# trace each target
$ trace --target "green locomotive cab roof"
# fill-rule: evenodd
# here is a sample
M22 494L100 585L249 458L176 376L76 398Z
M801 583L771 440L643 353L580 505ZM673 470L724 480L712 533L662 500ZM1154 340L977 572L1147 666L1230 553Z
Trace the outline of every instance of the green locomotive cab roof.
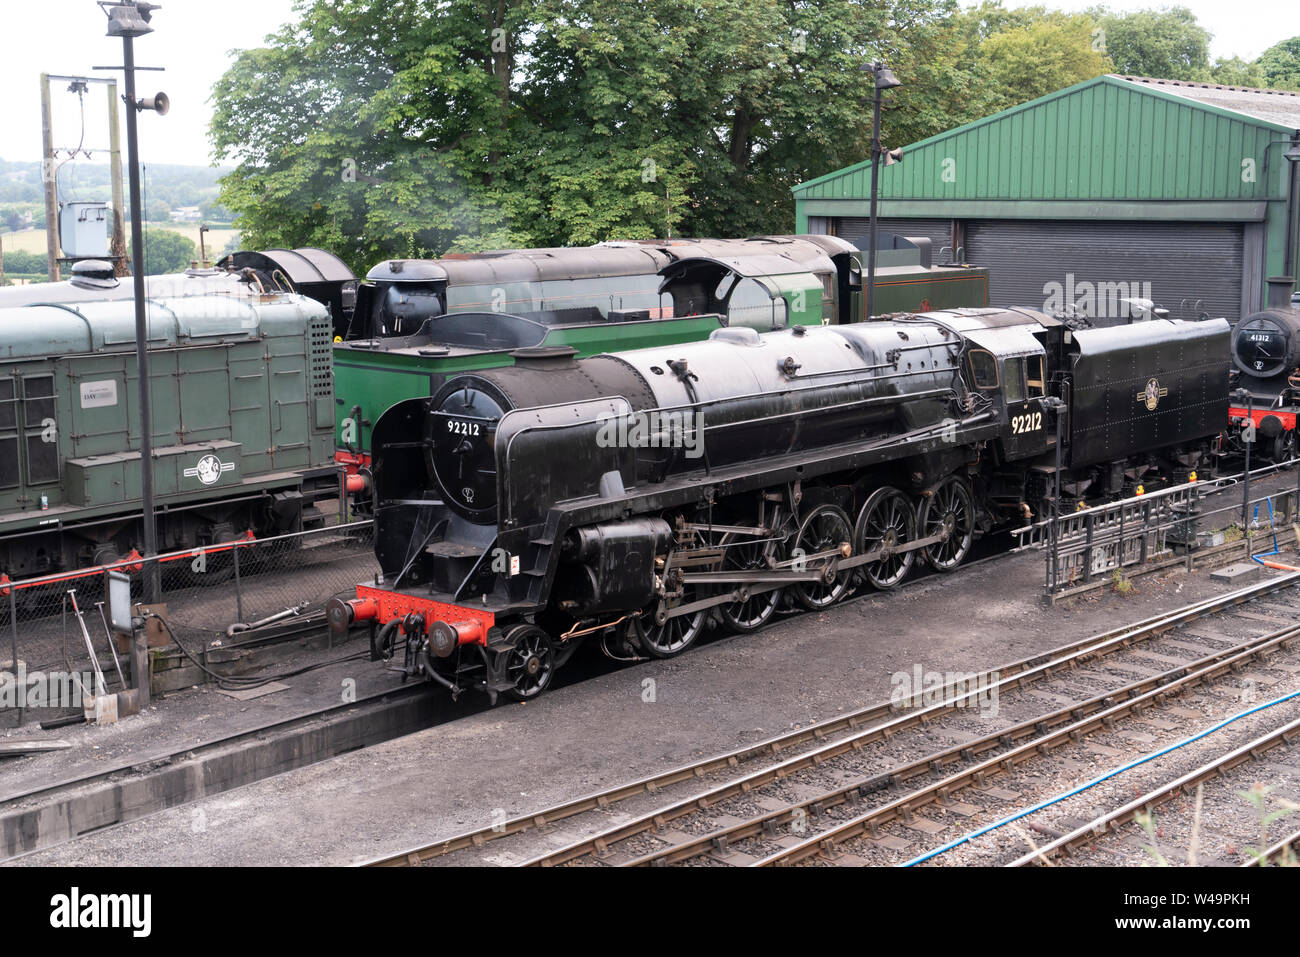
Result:
M297 294L277 293L252 297L215 295L147 299L148 340L152 349L227 341L251 340L269 336L301 335L312 320L330 321L329 309L316 301ZM135 309L133 299L75 303L40 304L0 309L0 356L11 359L45 357L53 355L135 351Z

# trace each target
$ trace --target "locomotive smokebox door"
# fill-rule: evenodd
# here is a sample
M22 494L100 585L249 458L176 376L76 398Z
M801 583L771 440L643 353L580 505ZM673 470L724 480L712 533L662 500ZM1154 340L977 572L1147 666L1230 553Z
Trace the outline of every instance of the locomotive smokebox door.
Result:
M449 506L456 512L472 521L491 515L496 506L495 431L503 412L495 398L475 389L468 388L450 393L442 400L440 408L429 415L432 471Z

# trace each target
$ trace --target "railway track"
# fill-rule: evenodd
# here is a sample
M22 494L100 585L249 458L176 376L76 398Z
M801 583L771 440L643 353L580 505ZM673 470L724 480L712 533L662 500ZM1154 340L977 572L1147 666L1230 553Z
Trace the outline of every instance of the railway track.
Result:
M917 776L934 775L957 763L971 764L999 747L1028 755L1053 746L1037 740L1045 734L1068 741L1085 733L1081 723L1104 727L1122 711L1150 707L1178 691L1166 687L1196 671L1199 681L1233 667L1238 655L1255 655L1300 638L1300 625L1253 635L1257 647L1212 648L1214 641L1183 649L1176 668L1148 669L1141 679L1067 701L1066 706L1001 727L991 734L962 736L962 741L904 762L891 762L883 752L898 749L899 743L962 713L970 694L953 694L934 704L902 711L885 702L549 808L428 843L369 862L374 867L481 861L549 866L579 862L616 864L711 863L779 863L820 854L817 821L845 807L855 811L872 796L888 792ZM1300 583L1300 573L1272 579L1094 636L971 677L973 684L1016 695L1150 645L1189 625L1265 599ZM968 778L976 783L994 776L1005 763L1017 760L1006 752L985 760ZM906 822L917 806L916 799L890 802L889 813ZM955 782L932 784L929 801L951 801ZM717 782L664 804L665 797L713 781ZM649 806L642 813L620 813L623 803ZM746 841L768 846L763 854L743 850ZM489 843L504 851L488 856ZM562 821L568 832L556 833Z
M1292 866L1300 865L1300 830L1297 830L1266 849L1257 856L1246 862L1241 866L1250 867L1275 866L1281 865Z
M791 864L818 858L832 861L844 848L865 837L877 839L884 824L907 820L923 806L948 801L964 788L987 788L989 783L1029 762L1038 762L1057 749L1080 743L1098 732L1114 730L1119 721L1139 717L1170 702L1172 698L1231 674L1277 650L1300 647L1300 623L1247 641L1151 679L1134 682L1101 701L1085 702L1084 708L1108 701L1117 702L1089 716L1048 733L1031 736L1022 744L941 780L933 781L882 806L876 807L759 860L758 865ZM1292 722L1206 765L1195 774L1183 775L1113 812L1107 812L1038 849L1014 859L1015 865L1046 861L1060 853L1079 847L1151 810L1195 785L1299 736L1298 722ZM1044 801L1028 808L1000 814L997 826L1024 818L1054 802ZM996 803L1018 803L1018 793L994 788L987 803L996 815ZM956 840L926 854L915 856L907 863L921 863L958 844ZM1063 717L1067 708L1036 723L1035 731ZM996 841L991 856L1002 857L1002 848ZM993 827L976 833L991 833Z
M1300 740L1300 718L1296 718L1218 756L1190 772L1162 784L1120 807L1103 813L1050 842L1014 859L1009 866L1021 866L1050 863L1053 859L1071 852L1117 830L1124 825L1181 795L1189 794L1196 786L1213 780L1241 765L1256 760L1280 747L1288 747ZM1275 847L1279 857L1287 841Z

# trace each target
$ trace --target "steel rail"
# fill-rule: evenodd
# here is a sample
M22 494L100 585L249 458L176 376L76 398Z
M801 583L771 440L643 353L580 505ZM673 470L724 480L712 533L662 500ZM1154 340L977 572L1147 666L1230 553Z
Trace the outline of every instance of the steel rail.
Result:
M1148 686L1162 678L1161 683L1067 726L1048 732L1017 747L860 815L755 862L755 866L792 863L827 852L836 843L872 832L878 825L900 818L908 821L914 809L937 801L945 802L953 792L969 786L983 786L990 777L1009 771L1016 765L1048 753L1054 748L1078 741L1099 730L1111 728L1117 718L1140 713L1170 695L1223 675L1272 648L1300 639L1300 624L1250 640L1115 691L1090 699L1088 703L1107 703L1129 687ZM1083 702L1054 711L1053 716L1071 713L1086 706ZM1018 728L1051 722L1050 717L1023 722ZM977 743L999 737L995 732ZM789 814L793 807L773 814ZM838 790L846 794L853 785ZM921 761L899 770L911 769Z
M440 856L550 824L687 780L693 780L757 757L768 756L835 734L856 729L864 723L886 719L899 711L894 703L885 701L701 760L525 814L486 827L469 830L365 862L362 866L413 866ZM1163 634L1197 620L1300 583L1300 572L1274 578L1193 603L1177 610L1120 626L969 676L977 685L1028 681L1031 672L1049 674L1051 670L1071 667L1078 661ZM916 723L923 723L940 712L955 709L955 698L912 713L894 722L889 731Z
M961 706L973 696L968 692L856 733L724 783L680 801L528 860L524 866L555 866L593 853L602 855L610 845L648 831L663 827L667 822L773 782L896 733ZM1089 707L1110 706L1117 695L1164 678L1167 683L1183 675L1189 666L1183 666L1061 709L1053 713L927 757L911 765L874 778L859 781L790 807L708 834L703 843L734 840L757 832L753 824L768 825L793 812L795 806L827 805L850 799L850 792L867 793L918 775L999 745L1006 746L1029 732L1043 734L1054 720L1078 719ZM1074 667L1080 658L1066 656L1018 675L995 682L994 687L1009 685L1022 686L1025 680ZM1300 624L1274 632L1255 641L1288 640L1300 632ZM670 863L695 854L677 854L666 860L659 854L647 855L642 862ZM1242 646L1209 655L1203 662L1228 657ZM1084 653L1088 657L1094 656L1091 648Z
M1270 847L1255 857L1241 864L1242 867L1258 867L1291 863L1293 866L1300 858L1300 829Z
M1006 866L1017 867L1033 863L1045 863L1063 851L1067 853L1075 847L1115 830L1141 813L1150 810L1187 791L1192 787L1232 769L1280 746L1290 745L1295 738L1300 738L1300 717L1203 765L1199 768L1152 790L1119 808L1106 813L1047 844L1015 860Z
M1246 658L1258 656L1270 648L1300 639L1300 624L1283 629L1163 672L1004 728L973 741L962 743L894 768L884 774L850 783L767 814L703 835L699 839L649 853L627 863L633 865L676 863L738 839L774 832L777 825L805 810L832 806L848 801L853 804L868 794L927 773L936 773L943 767L1035 735L1044 736L1032 743L1037 750L1065 743L1048 733L1048 729L1070 720L1078 721L1100 708L1114 710L1119 696L1127 696L1132 703L1148 692L1155 692L1155 702L1162 703L1161 696L1179 692L1187 681L1193 683L1217 676ZM948 787L942 782L935 793L940 801L946 802L952 792L965 784ZM1077 724L1068 729L1071 740L1078 741L1096 727L1080 729ZM903 806L901 816L907 821L915 803L931 803L921 799L923 788L916 799ZM1018 754L1010 751L997 759L1003 771L1005 759ZM985 773L976 767L976 781ZM873 819L867 823L876 827L881 822ZM1132 710L1144 711L1144 703ZM1102 719L1104 726L1114 717Z

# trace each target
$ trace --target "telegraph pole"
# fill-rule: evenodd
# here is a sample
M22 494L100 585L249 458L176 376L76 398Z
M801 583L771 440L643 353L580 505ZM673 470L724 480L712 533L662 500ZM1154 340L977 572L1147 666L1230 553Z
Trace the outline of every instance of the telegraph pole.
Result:
M43 147L42 174L45 200L48 280L52 282L60 281L59 259L60 251L58 228L57 171L54 154L51 99L49 74L41 73L42 138Z
M121 277L127 275L125 228L125 212L119 120L118 115L118 92L116 80L111 80L108 85L108 108L110 155L110 169L113 215L110 249L115 275Z

